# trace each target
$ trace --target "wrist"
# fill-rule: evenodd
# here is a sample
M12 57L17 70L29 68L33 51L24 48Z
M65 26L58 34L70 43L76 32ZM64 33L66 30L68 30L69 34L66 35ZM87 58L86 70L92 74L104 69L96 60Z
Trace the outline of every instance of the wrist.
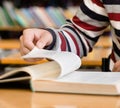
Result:
M56 42L56 36L53 30L48 28L44 29L46 30L50 33L52 37L52 41L49 45L44 47L44 49L48 49L49 50L53 48Z

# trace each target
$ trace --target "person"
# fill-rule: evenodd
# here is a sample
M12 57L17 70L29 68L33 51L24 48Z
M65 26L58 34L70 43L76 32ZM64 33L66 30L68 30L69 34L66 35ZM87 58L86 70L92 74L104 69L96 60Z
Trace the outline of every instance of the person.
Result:
M50 49L48 50L68 51L73 52L80 56L82 59L82 57L87 55L92 49L95 44L99 38L104 33L105 29L109 26L112 34L112 51L109 57L111 62L112 60L114 64L112 68L110 68L112 72L113 71L120 71L120 10L119 5L120 7L120 1L118 0L83 0L78 10L72 19L67 19L65 24L60 27L59 29L51 28L47 28L41 29L35 28L27 29L23 30L23 34L20 37L20 42L21 44L20 49L21 55L25 55L26 54L30 51L36 46L41 49L41 48Z

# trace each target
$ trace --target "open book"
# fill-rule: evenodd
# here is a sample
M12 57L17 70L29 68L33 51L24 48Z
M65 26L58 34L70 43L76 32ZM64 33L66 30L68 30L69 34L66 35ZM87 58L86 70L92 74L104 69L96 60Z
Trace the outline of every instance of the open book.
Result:
M35 47L31 52L24 56L22 57L25 58L46 58L50 59L50 61L45 63L21 67L17 69L4 73L0 75L0 84L11 82L28 80L30 82L30 86L32 91L40 92L44 92L71 93L93 94L112 95L120 95L120 73L118 72L88 72L84 71L84 72L76 70L80 68L81 64L81 59L76 55L74 53L66 52L49 51L47 50L39 49Z

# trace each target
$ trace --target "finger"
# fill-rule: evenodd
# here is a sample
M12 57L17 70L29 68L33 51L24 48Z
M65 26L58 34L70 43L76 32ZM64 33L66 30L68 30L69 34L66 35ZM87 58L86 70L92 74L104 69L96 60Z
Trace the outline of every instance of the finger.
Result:
M23 31L23 35L25 36L22 37L22 41L23 47L25 47L30 50L32 50L33 49L35 45L34 40L35 40L35 36L33 32L30 30L28 32L28 29L26 33L26 31Z
M21 55L24 55L30 52L30 50L24 46L23 41L23 36L21 36L20 39L20 51Z
M20 52L22 56L27 54L32 50L30 50L26 48L22 48L21 50L20 48Z
M41 35L40 39L37 41L36 46L41 49L45 47L46 46L50 45L52 41L52 38L49 37L53 37L48 35L49 34L43 34L45 35ZM50 33L50 35L51 35L51 34Z
M111 71L116 72L120 72L120 69L118 68L115 69L115 68Z
M120 61L117 61L114 65L114 67L112 71L115 72L120 72Z

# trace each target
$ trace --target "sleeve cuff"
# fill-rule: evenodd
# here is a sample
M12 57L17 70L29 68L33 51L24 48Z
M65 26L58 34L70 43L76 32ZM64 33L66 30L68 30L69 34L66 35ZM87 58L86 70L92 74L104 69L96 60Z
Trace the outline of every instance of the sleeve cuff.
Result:
M49 50L53 49L54 46L56 42L56 36L55 32L51 29L49 28L44 29L48 31L52 34L53 39L52 43L48 46L44 47L44 49L48 49Z

